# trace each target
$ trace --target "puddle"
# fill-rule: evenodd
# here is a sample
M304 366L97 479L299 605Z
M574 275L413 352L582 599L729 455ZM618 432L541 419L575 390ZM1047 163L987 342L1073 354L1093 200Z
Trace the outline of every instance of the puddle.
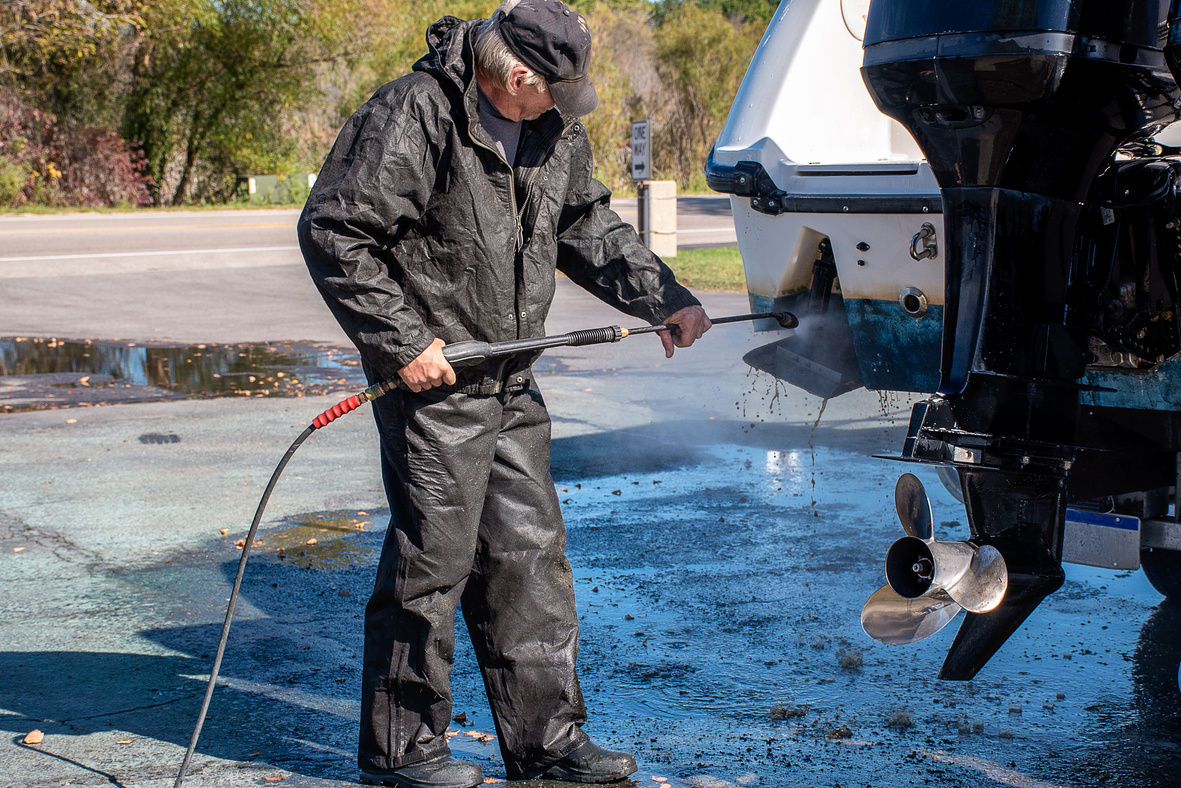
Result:
M295 342L178 345L165 343L90 339L72 340L0 336L0 413L202 397L241 397L264 396L295 397L353 393L367 385L356 349ZM533 366L537 373L559 373L565 368L560 360L543 358Z
M1140 574L1071 567L1068 579L1081 593L1051 596L971 683L935 679L955 626L921 646L881 647L861 631L859 614L866 597L882 584L881 557L897 535L892 493L898 467L867 456L892 446L877 428L862 429L856 446L832 446L837 429L818 430L808 446L816 411L748 435L742 424L686 423L556 440L554 454L565 471L555 478L563 508L579 614L579 674L590 714L586 730L604 745L633 752L642 766L634 784L703 788L914 785L947 788L1113 785L1130 788L1172 788L1181 758L1181 691L1177 686L1181 606L1160 604ZM269 762L309 770L309 741L327 743L339 757L310 775L351 780L364 616L388 509L316 511L268 523L248 569L243 598L256 612L237 623L226 671L238 698L221 697L213 711L212 735L240 742L240 721L255 713L254 739L264 739ZM201 672L216 641L225 586L236 568L238 530L219 546L218 584L175 575L176 560L140 584L185 600L202 593L203 620L177 618L171 630L153 630L153 641L200 656ZM505 777L495 742L482 743L473 734L494 730L477 661L460 620L452 676L455 707L471 727L453 731L452 746L497 779ZM595 460L601 452L615 460L611 475ZM12 707L29 716L50 714L28 704ZM148 737L161 726L153 719L141 728ZM188 564L209 572L207 555ZM936 504L951 498L932 484Z
M336 511L298 515L286 519L286 527L258 535L252 549L252 558L265 556L273 561L279 561L305 569L338 570L374 562L374 551L380 549L381 540L366 539L361 535L374 531L373 522L381 516L362 511ZM234 543L239 549L243 543L240 539Z
M105 340L69 340L11 337L0 338L0 411L8 412L197 397L256 396L306 396L362 388L366 385L356 350L306 343L203 344L183 345Z

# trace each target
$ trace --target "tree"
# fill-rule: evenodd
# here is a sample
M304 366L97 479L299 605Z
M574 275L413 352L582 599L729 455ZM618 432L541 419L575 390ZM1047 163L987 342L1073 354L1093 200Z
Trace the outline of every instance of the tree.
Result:
M118 76L122 41L139 22L140 3L129 0L9 0L0 6L0 204L6 207L31 202L40 204L93 206L146 203L149 197L140 153L113 132L119 105Z
M655 71L653 26L650 22L650 4L645 0L600 0L599 2L578 4L579 10L586 15L593 35L593 54L591 62L591 76L600 99L598 108L583 119L589 134L596 166L596 176L614 190L631 185L631 122L648 116L660 88Z
M295 153L293 141L284 131L284 116L292 110L316 98L316 67L339 56L345 33L326 0L165 0L145 9L133 46L135 52L122 122L123 135L142 144L157 191L157 202L177 203L189 200L224 200L232 193L236 177L252 171L283 171Z
M488 16L498 0L5 0L0 3L0 89L7 89L9 105L45 115L56 143L30 159L20 138L0 139L0 192L62 204L84 202L110 190L62 171L62 165L97 174L101 161L72 148L97 140L120 172L146 170L156 204L225 200L231 196L238 176L254 173L289 174L317 169L342 122L382 84L406 73L425 50L424 33L429 24L447 14L469 19ZM742 75L777 0L571 0L587 16L596 40L591 72L601 98L600 109L586 118L601 178L614 188L629 183L630 121L650 116L656 129L655 171L694 187L700 184L704 159L725 118Z
M664 91L660 108L661 119L655 130L655 168L673 174L677 179L703 185L703 169L708 154L728 115L732 102L766 25L756 22L730 23L717 11L687 2L676 5L655 32L656 66Z
M123 45L129 32L140 24L140 14L143 4L140 0L6 0L0 7L0 84L27 94L41 110L56 114L66 126L109 124L116 118L119 90L119 67L123 60Z

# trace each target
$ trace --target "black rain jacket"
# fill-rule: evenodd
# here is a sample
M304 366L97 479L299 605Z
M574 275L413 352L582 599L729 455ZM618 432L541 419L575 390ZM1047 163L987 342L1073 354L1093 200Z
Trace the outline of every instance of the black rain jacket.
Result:
M609 206L610 191L592 176L592 153L583 123L552 110L523 125L515 168L507 163L478 119L472 36L482 22L445 17L427 30L428 52L407 75L383 86L345 125L319 175L298 223L299 242L314 283L373 374L391 380L437 337L449 344L473 339L490 342L541 336L555 289L555 268L608 304L654 325L683 307L699 303ZM458 369L457 391L486 394L501 391L506 380L527 379L527 370L538 354Z

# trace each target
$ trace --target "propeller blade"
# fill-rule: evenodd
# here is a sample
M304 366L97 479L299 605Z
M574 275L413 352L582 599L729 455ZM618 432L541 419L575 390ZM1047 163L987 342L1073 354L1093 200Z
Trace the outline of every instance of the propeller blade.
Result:
M908 535L927 541L933 539L933 517L932 510L923 485L917 477L909 473L905 473L897 480L895 493L896 511L903 528Z
M952 621L962 608L949 597L941 592L934 592L930 595L909 599L902 597L887 585L874 592L863 607L861 618L864 631L875 640L888 645L908 644L920 641L936 633Z
M946 589L949 596L958 604L972 613L985 613L997 607L1004 598L1008 584L1008 573L1005 561L1000 551L990 545L981 545L975 550L968 568L958 580Z

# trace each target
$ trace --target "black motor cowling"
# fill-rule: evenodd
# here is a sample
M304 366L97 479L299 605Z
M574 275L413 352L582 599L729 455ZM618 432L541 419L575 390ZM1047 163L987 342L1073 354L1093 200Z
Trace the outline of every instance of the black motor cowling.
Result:
M1080 405L1081 378L1108 347L1108 361L1155 360L1177 352L1175 164L1116 161L1116 150L1135 151L1178 116L1181 94L1165 59L1181 53L1181 26L1168 24L1168 3L1161 0L1006 0L948 3L943 0L872 0L864 42L863 79L879 108L909 129L933 169L942 190L946 287L939 395L915 406L904 457L957 466L974 544L996 546L1011 571L1006 601L993 611L968 616L944 664L944 678L970 678L1045 597L1062 583L1060 556L1064 512L1080 468L1089 464L1090 478L1102 478L1101 464L1124 462L1119 452L1095 453L1086 424L1095 412Z

